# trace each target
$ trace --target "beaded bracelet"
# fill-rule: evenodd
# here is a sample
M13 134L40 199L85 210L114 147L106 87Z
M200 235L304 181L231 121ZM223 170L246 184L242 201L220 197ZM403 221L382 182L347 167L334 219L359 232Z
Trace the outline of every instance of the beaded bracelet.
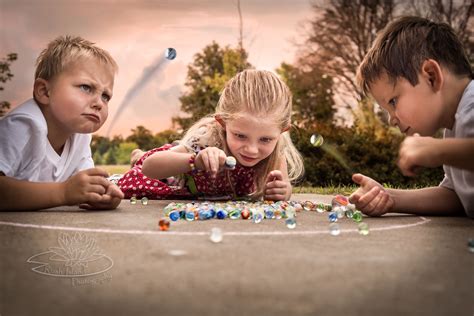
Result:
M188 161L189 165L191 169L191 173L194 174L198 172L198 170L195 165L195 161L196 155L194 152L190 157Z

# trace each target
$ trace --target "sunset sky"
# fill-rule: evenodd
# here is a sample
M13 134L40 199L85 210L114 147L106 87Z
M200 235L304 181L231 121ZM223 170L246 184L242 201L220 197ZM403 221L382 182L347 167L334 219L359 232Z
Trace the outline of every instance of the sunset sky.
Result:
M142 125L154 132L158 132L171 126L171 117L180 114L178 97L183 93L188 64L192 62L194 56L214 40L221 46L229 45L235 47L238 41L239 23L236 0L40 0L0 0L0 57L12 52L18 53L18 60L14 62L11 68L15 78L4 85L5 90L0 93L0 100L8 100L14 107L31 97L36 57L49 41L60 35L78 35L94 42L99 46L109 51L116 60L120 68L115 81L114 96L110 104L109 119L99 131L98 135L105 135L111 120L130 87L140 78L146 68L154 63L168 46L177 50L177 57L160 71L123 112L110 134L128 136L132 128ZM312 17L310 0L240 0L244 23L244 47L248 50L250 62L258 69L274 70L284 61L293 63L297 49L295 42L301 42L305 23Z

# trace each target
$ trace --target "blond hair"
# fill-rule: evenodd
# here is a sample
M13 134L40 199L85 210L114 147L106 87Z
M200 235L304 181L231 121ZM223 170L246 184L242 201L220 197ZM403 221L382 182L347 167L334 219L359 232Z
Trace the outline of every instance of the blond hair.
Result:
M59 36L49 43L46 49L43 50L38 57L36 63L35 79L41 78L49 81L62 72L73 62L81 58L93 58L110 67L113 72L116 73L118 69L117 64L108 52L94 45L95 44L80 37L68 36Z
M189 146L193 139L198 139L200 147L213 146L223 149L228 155L229 153L225 139L225 130L215 119L216 115L225 122L238 118L245 114L249 114L255 117L267 120L273 120L283 131L291 125L292 101L292 95L287 85L273 73L268 71L249 69L239 73L227 82L222 92L214 115L207 116L196 123L188 130L181 141L181 144ZM266 177L269 172L276 169L280 166L281 158L287 161L289 181L293 181L301 177L304 172L303 160L300 154L292 142L288 130L281 134L272 153L255 167L255 177L256 191L252 194L256 199L263 195Z

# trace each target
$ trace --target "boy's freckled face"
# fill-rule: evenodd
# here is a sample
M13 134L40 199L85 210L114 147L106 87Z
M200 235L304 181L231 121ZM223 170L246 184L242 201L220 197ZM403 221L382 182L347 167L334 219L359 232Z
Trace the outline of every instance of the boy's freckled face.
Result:
M391 82L386 74L383 74L370 85L370 92L378 104L387 111L390 117L390 124L398 127L404 134L411 135L418 133L423 136L431 136L440 128L441 112L441 105L430 83L420 75L417 86L412 86L410 82L404 78L398 78L395 85Z
M237 119L231 120L226 123L226 135L227 145L231 153L241 165L248 167L254 166L267 157L272 153L281 134L281 130L278 124L248 114Z
M92 58L83 58L66 67L66 69L50 82L49 89L49 103L47 106L47 110L55 122L51 122L65 133L91 133L97 131L103 124L107 118L108 114L108 104L112 96L114 80L114 72L106 65Z

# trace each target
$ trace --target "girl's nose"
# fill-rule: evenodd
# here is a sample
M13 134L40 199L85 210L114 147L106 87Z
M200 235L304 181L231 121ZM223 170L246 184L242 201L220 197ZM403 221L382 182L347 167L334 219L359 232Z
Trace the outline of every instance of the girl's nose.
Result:
M389 115L389 121L390 125L394 126L398 126L398 120L395 115Z
M246 145L245 149L247 153L252 154L258 153L258 148L255 144L251 143L250 143Z

